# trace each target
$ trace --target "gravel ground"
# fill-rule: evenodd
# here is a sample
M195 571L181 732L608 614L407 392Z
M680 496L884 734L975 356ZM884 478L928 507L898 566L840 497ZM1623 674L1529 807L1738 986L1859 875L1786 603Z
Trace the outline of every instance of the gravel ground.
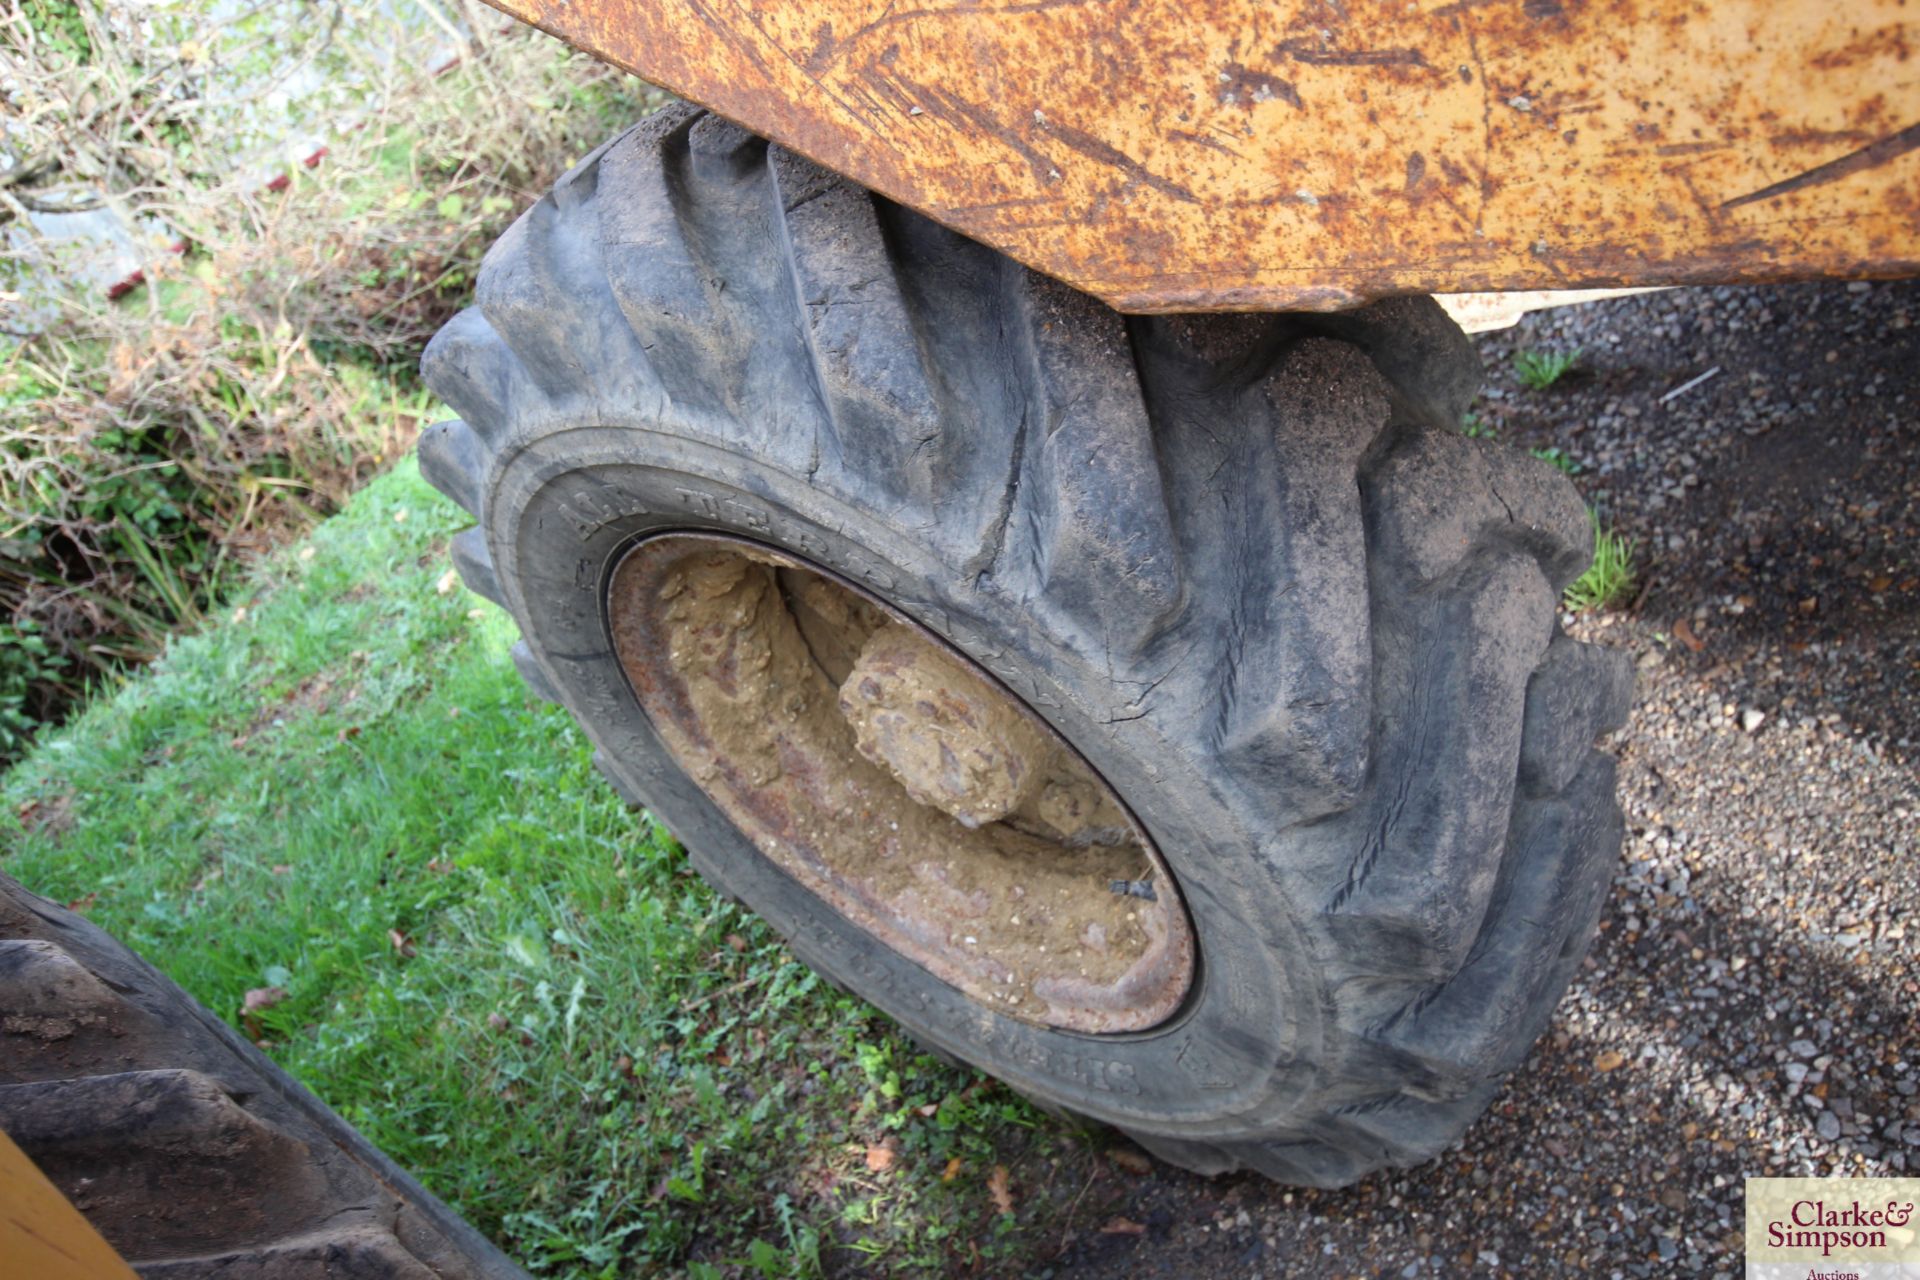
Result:
M1075 1276L1740 1275L1744 1175L1920 1175L1920 874L1920 782L1914 746L1920 721L1920 282L1673 291L1546 313L1480 340L1490 377L1480 411L1513 444L1563 449L1584 467L1575 482L1640 548L1642 590L1628 610L1569 621L1574 633L1632 651L1639 667L1638 709L1617 742L1628 831L1622 865L1594 952L1547 1033L1485 1118L1439 1161L1336 1193L1297 1191L1243 1176L1208 1181L1154 1164L1148 1173L1104 1172L1053 1270ZM1522 389L1511 368L1517 349L1583 349L1579 370L1545 393ZM1713 368L1716 375L1669 400L1666 394Z

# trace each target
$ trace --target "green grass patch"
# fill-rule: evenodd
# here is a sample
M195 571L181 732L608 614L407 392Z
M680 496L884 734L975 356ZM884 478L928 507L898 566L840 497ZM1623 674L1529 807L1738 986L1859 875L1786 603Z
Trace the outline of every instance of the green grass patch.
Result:
M1592 517L1595 541L1592 562L1583 574L1566 588L1563 597L1564 606L1574 612L1606 609L1623 605L1631 598L1637 583L1635 560L1636 542L1605 525L1596 512Z
M1575 367L1582 352L1579 347L1564 351L1540 351L1528 349L1517 352L1514 357L1515 372L1524 386L1536 391L1545 390L1553 386Z
M548 1275L806 1275L848 1269L933 1276L976 1267L1003 1274L1051 1255L1075 1221L1084 1231L1118 1188L1090 1143L996 1085L922 1055L867 1004L838 994L794 960L773 932L708 891L665 830L621 804L590 768L588 745L564 713L531 700L507 660L511 621L448 578L443 544L464 517L422 484L411 461L376 481L303 543L265 561L248 596L44 738L0 783L0 868L119 935L237 1026L525 1265ZM996 1165L1009 1166L1016 1212L999 1214L987 1190ZM282 987L281 1002L243 1018L247 991Z
M1561 447L1536 447L1528 450L1530 456L1548 463L1569 476L1578 475L1584 470L1583 466Z
M1494 440L1499 440L1499 430L1497 425L1488 421L1473 411L1463 413L1461 420L1461 431L1470 438Z

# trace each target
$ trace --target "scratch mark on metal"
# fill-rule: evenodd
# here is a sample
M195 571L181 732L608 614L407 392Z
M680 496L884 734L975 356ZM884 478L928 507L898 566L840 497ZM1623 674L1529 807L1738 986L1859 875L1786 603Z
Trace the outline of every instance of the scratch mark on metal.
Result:
M1727 209L1770 199L1795 191L1832 182L1852 174L1877 167L1920 147L1920 121L1846 155L1790 178L1725 202L1719 207Z
M1424 68L1429 66L1420 50L1409 48L1366 50L1342 50L1325 47L1310 38L1290 38L1275 46L1274 55L1308 65L1327 66L1415 66Z
M1187 203L1198 203L1197 197L1186 187L1154 173L1132 157L1078 129L1046 120L1039 126L1077 151L1116 169L1164 194Z

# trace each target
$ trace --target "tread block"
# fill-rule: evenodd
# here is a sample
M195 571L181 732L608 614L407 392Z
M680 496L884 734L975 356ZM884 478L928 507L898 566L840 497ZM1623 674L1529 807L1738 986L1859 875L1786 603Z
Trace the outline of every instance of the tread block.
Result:
M1380 664L1379 771L1388 783L1375 789L1365 811L1356 810L1363 832L1325 907L1329 927L1351 959L1378 972L1441 979L1458 970L1478 933L1501 868L1518 765L1526 683L1547 643L1533 623L1552 614L1554 595L1531 558L1516 550L1497 557L1437 609L1417 610L1415 600L1381 611L1377 623L1388 630L1394 660Z
M161 1069L0 1087L0 1125L117 1249L141 1259L195 1252L241 1240L267 1239L297 1227L329 1200L327 1178L315 1165L305 1143L251 1115L216 1079L196 1071ZM164 1182L169 1194L156 1198L152 1188Z
M510 647L510 655L516 670L534 696L549 703L561 704L560 696L524 640L518 640Z
M1439 580L1490 541L1524 546L1539 562L1556 593L1577 577L1591 559L1593 534L1590 517L1574 485L1550 465L1493 442L1468 438L1453 429L1426 429L1406 436L1372 471L1369 508L1376 523L1373 557L1402 569L1417 587Z
M1388 423L1389 388L1364 355L1347 345L1315 338L1293 345L1259 388L1267 439L1258 440L1263 477L1247 521L1268 531L1239 551L1250 586L1242 591L1229 633L1215 736L1221 753L1264 791L1286 799L1281 822L1307 821L1351 807L1359 798L1370 758L1373 653L1364 527L1356 472L1362 455Z
M554 194L549 194L520 217L488 252L477 287L477 305L552 404L585 402L611 421L629 412L658 412L665 399L639 339L628 326L604 322L614 307L598 241L582 230L593 222L562 218ZM577 174L570 193L578 203L596 187Z
M1561 792L1587 762L1599 735L1623 727L1631 710L1633 694L1632 660L1627 653L1576 641L1556 633L1541 664L1529 681L1520 767L1520 784L1531 795Z
M794 475L811 476L835 449L831 422L809 355L778 198L768 166L766 143L697 109L662 111L608 152L601 165L600 191L606 197L600 223L611 293L687 430L721 436L725 445L766 458Z
M506 607L506 600L495 570L483 530L477 526L456 534L449 543L451 561L464 583L470 590L496 604Z
M703 273L684 234L662 153L684 147L684 134L698 113L690 108L672 108L659 113L621 139L601 160L599 183L604 190L618 193L601 211L600 224L612 296L674 404L724 412L725 398L709 376L709 364L727 348L719 318L709 300Z
M1576 964L1609 887L1623 822L1612 799L1616 767L1610 757L1589 751L1588 764L1563 796L1518 806L1503 884L1481 935L1463 967L1444 986L1390 1019L1382 1034L1401 1050L1418 1056L1435 1069L1456 1080L1486 1079L1514 1069L1546 1026L1567 977L1564 964L1571 943Z
M1330 1189L1347 1186L1382 1164L1382 1153L1376 1153L1369 1157L1322 1140L1283 1140L1243 1144L1236 1149L1241 1162L1268 1177L1287 1184ZM1143 1139L1139 1139L1152 1150L1152 1146Z
M481 490L488 460L486 447L477 434L461 420L455 419L433 424L421 434L416 450L422 478L477 520L481 515Z
M497 439L506 428L517 396L516 386L525 376L516 359L478 308L469 308L455 315L429 342L420 362L424 382L469 425L484 435Z
M1019 476L1005 538L1006 548L992 575L1093 637L1112 652L1136 652L1162 631L1186 603L1181 559L1163 486L1153 430L1121 315L1049 278L1027 275L1034 383L1026 413L1025 475Z
M886 252L872 195L777 147L770 154L770 163L817 381L833 422L832 456L821 459L822 470L844 471L850 456L864 484L878 484L895 503L910 501L929 506L942 496L943 454L968 442L944 420L915 339L916 327Z
M151 1038L155 1029L149 1016L119 995L55 943L37 939L0 939L0 1085L59 1078L90 1071L125 1069L130 1052Z
M1388 1163L1404 1168L1436 1157L1457 1140L1488 1105L1500 1087L1497 1081L1479 1083L1458 1096L1442 1098L1417 1098L1401 1092L1335 1108L1322 1132L1330 1143L1369 1157L1371 1163Z
M1394 387L1402 403L1410 405L1431 424L1457 428L1481 388L1484 369L1472 340L1432 297L1416 296L1381 300L1348 312L1314 316L1307 322L1316 330L1361 348Z

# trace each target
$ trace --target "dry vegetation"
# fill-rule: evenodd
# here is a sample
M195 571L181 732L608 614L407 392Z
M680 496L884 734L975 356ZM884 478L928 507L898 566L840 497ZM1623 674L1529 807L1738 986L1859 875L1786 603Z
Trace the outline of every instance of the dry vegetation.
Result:
M451 15L436 6L258 0L210 23L204 4L23 0L0 17L0 349L0 761L15 755L38 724L55 719L98 676L154 655L172 632L199 622L249 555L309 525L404 448L431 406L412 370L424 340L466 296L485 245L574 159L650 106L654 92L482 9ZM106 211L134 232L140 283L110 299L126 272L102 272L100 239L72 235L76 212L100 221ZM310 167L288 159L290 141L320 137L328 151Z

